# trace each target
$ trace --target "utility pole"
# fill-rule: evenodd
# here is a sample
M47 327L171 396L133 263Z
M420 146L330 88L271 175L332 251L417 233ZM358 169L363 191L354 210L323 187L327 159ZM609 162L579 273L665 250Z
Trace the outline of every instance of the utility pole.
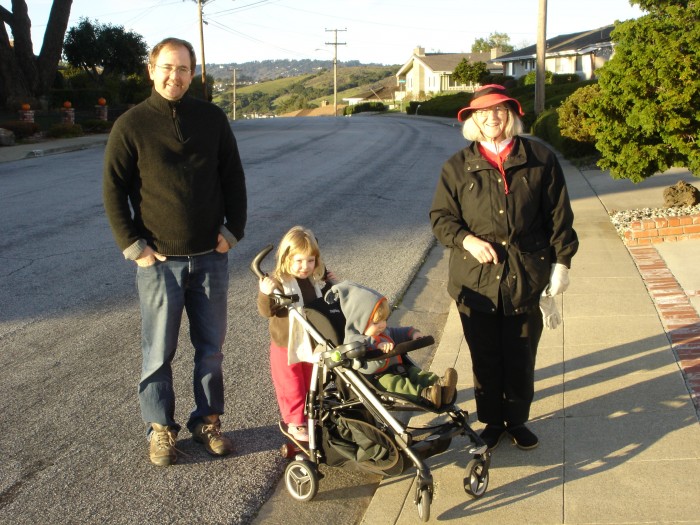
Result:
M203 88L204 99L208 101L208 96L206 80L206 74L205 57L204 46L203 27L202 4L202 0L197 0L198 6L199 27L200 35L201 58L202 64L202 76L201 80Z
M347 29L326 29L325 32L334 32L335 35L334 42L326 42L326 45L333 45L334 47L333 69L334 79L334 116L337 116L337 49L338 45L346 45L346 43L338 43L338 31L347 31Z
M535 114L538 115L544 111L545 101L545 81L546 77L545 72L546 36L547 0L539 0L538 26L536 50L536 72L535 95L535 102L534 106Z
M236 121L236 101L237 103L236 94L236 73L237 69L233 67L232 72L232 81L233 85L232 94L232 120Z

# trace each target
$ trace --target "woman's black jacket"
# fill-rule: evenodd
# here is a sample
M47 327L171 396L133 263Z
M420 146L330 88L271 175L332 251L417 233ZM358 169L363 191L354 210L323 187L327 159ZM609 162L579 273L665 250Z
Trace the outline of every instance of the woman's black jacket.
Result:
M500 291L504 314L509 315L519 314L538 307L540 295L549 281L551 264L556 262L570 267L572 258L578 249L578 239L573 227L573 214L562 170L553 152L544 145L531 139L515 137L512 151L504 163L508 193L500 172L485 160L479 152L477 143L472 143L451 157L443 166L430 211L432 229L438 241L450 249L448 292L458 305L485 312L497 312ZM481 264L463 248L462 242L469 233L491 243L498 254L499 264Z

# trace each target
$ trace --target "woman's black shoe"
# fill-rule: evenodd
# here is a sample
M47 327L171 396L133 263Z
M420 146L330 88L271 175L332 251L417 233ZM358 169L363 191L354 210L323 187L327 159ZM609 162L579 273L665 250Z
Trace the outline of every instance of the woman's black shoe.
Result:
M507 428L507 432L511 437L514 443L520 448L524 450L535 449L539 443L537 436L533 433L524 425L516 425L516 426Z
M498 445L505 434L506 430L504 426L491 425L487 425L483 431L480 434L481 439L484 441L489 451L495 449Z

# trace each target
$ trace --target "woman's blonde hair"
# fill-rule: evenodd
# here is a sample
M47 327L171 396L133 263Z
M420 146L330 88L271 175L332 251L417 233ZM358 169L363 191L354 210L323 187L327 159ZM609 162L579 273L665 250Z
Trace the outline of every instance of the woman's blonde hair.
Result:
M325 266L322 260L319 247L315 236L312 231L301 226L294 226L283 237L278 247L276 254L276 264L274 275L278 280L286 280L292 277L291 272L291 265L294 256L301 255L306 257L311 256L315 256L315 267L310 279L315 282L322 280L325 272Z
M507 102L505 105L508 111L508 120L504 129L503 135L501 140L509 139L517 135L522 134L524 126L520 117ZM469 117L465 120L462 131L464 138L470 141L479 142L483 142L490 141L484 135L478 124L474 119L477 111L472 111Z

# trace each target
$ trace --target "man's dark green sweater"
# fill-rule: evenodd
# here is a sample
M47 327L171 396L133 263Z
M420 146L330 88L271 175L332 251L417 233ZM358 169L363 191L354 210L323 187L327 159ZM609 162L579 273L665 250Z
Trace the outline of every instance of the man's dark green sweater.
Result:
M226 116L221 109L210 103L187 96L176 102L169 102L154 90L149 98L123 114L114 124L106 147L103 183L103 195L106 212L117 243L127 258L135 259L147 244L163 255L194 255L212 251L217 245L218 234L222 233L232 246L243 237L247 214L247 200L244 174L236 142Z

